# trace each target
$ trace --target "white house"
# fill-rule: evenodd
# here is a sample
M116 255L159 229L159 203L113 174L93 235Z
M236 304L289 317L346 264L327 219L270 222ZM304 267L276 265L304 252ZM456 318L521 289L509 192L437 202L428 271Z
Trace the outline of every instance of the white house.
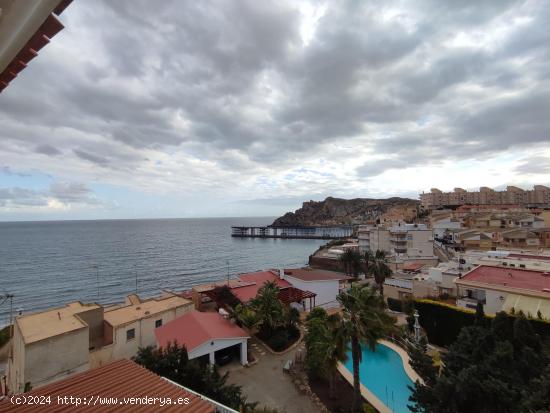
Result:
M455 279L458 291L457 305L462 307L475 309L478 302L483 303L485 313L493 314L502 310L510 312L512 308L516 312L521 311L535 318L539 312L543 318L550 318L550 273L542 271L481 265L462 276Z
M36 388L121 358L130 358L136 354L139 347L156 344L154 332L155 328L192 310L193 302L171 293L159 297L142 300L136 295L128 296L124 305L107 308L97 304L70 303L63 307L16 317L11 352L7 365L8 386L11 392L19 393L29 386Z
M214 364L217 351L234 348L235 352L238 350L241 364L245 366L248 362L247 357L247 342L250 337L245 331L228 320L222 317L219 313L213 312L206 312L192 311L156 329L155 333L157 341L159 347L166 347L171 343L177 343L186 347L189 359L193 359L205 356L208 356L209 364Z
M315 306L319 306L327 308L338 306L336 298L340 291L348 286L345 282L353 278L341 273L330 271L308 268L299 268L297 269L284 269L281 277L290 283L294 287L305 291L309 291L316 294L315 301ZM305 310L311 310L311 304L307 304Z

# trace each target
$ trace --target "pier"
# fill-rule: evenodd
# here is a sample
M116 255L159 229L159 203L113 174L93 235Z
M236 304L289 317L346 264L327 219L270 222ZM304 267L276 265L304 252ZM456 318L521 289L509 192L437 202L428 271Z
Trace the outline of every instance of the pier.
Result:
M232 226L231 237L250 238L274 238L297 239L340 239L352 236L353 230L352 225L346 226L320 227L278 227L266 226L262 227L246 226Z

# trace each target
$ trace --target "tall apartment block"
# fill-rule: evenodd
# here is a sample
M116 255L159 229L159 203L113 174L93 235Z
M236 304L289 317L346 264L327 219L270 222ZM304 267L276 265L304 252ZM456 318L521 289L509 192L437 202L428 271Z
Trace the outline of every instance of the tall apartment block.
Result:
M447 206L474 205L516 205L524 207L529 207L550 208L550 188L542 185L535 185L532 190L526 190L513 186L507 186L506 190L502 191L496 191L487 187L482 187L477 191L467 191L461 188L456 188L451 192L443 192L436 188L432 188L429 193L422 193L420 196L422 207L429 209L434 209Z

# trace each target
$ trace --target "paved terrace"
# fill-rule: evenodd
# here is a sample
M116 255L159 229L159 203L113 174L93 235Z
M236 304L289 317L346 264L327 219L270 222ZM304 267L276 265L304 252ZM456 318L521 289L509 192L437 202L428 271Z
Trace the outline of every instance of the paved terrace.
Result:
M283 373L283 365L288 360L293 360L297 348L283 355L275 355L266 350L257 339L253 338L249 342L250 348L254 356L260 362L247 368L243 368L235 363L221 369L221 372L230 371L228 382L242 386L244 394L248 396L248 401L259 402L261 406L276 408L281 412L294 413L314 412L318 410L308 396L299 392L292 381L290 375Z

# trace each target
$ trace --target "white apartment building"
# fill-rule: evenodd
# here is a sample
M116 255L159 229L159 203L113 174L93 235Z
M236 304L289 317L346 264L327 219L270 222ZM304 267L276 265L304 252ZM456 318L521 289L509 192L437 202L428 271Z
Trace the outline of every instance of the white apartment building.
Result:
M373 228L369 233L369 246L372 251L382 250L389 254L403 259L410 258L434 258L432 230L427 228L426 224L400 224L389 228L379 227Z

